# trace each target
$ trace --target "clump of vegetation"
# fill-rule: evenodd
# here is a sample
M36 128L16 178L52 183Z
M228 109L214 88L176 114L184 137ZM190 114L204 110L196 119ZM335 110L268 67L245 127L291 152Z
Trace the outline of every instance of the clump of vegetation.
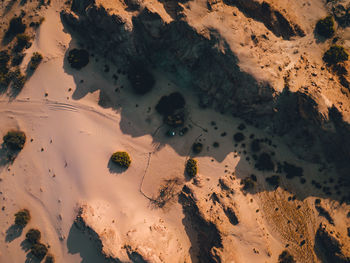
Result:
M39 243L34 244L31 248L31 252L37 259L42 260L46 255L48 251L47 247L43 244Z
M15 214L15 225L22 227L25 227L27 225L31 218L29 210L25 209L23 209L19 211Z
M29 69L33 71L38 67L41 62L43 58L43 57L40 53L36 52L34 52L29 63Z
M278 262L279 263L295 263L295 261L292 255L286 250L285 250L279 255Z
M7 50L4 50L0 51L0 73L7 73L9 69L8 68L8 63L10 60L10 56Z
M233 137L236 142L240 142L244 140L245 138L244 134L240 132L237 133L233 135L235 136Z
M254 139L251 144L251 150L254 152L259 152L261 148L260 143L261 142L257 139Z
M191 158L187 161L185 169L187 175L191 177L193 177L197 175L198 169L197 164L197 160Z
M128 153L123 151L119 151L112 154L114 155L111 156L111 160L118 165L123 168L127 168L129 167L131 163L131 159Z
M196 144L195 142L192 146L192 150L195 154L199 154L202 150L203 148L203 144L198 142Z
M251 177L247 177L241 180L241 185L243 185L243 188L241 188L245 191L247 191L253 189L255 187L255 183Z
M152 90L155 84L155 79L153 75L152 74L142 62L137 61L130 64L128 71L128 78L135 92L136 93L142 95L147 93Z
M89 53L87 50L83 49L73 49L69 51L68 57L68 61L71 67L76 69L80 69L86 66L89 62Z
M26 141L26 136L24 132L20 131L9 131L3 138L4 143L7 148L11 150L19 151L19 150L23 149L24 145Z
M302 177L303 175L303 169L292 164L287 163L289 162L284 162L283 166L283 170L286 174L286 178L291 179L296 176L297 177Z
M26 240L32 244L34 244L39 243L39 242L41 238L41 232L37 229L30 229L26 234Z
M278 175L274 175L270 177L268 177L265 179L267 183L268 183L274 187L278 187L280 182L280 177Z
M24 86L26 80L26 76L22 74L19 68L16 68L14 71L10 72L9 71L9 76L12 82L12 87L16 90L21 90Z
M24 32L26 28L26 25L22 22L22 18L20 17L14 17L10 20L9 27L7 33L8 37L10 35L14 36L16 35Z
M167 96L162 96L155 108L157 112L161 114L162 115L171 115L177 110L184 108L184 107L186 103L184 98L182 94L178 92L174 92Z
M16 35L16 37L17 43L15 47L15 49L17 52L21 51L25 48L29 48L30 46L30 37L27 35L23 33Z
M260 154L256 163L255 166L258 170L265 171L270 171L274 169L274 164L272 160L270 155L267 153L264 153Z
M334 21L332 16L330 15L322 19L321 19L317 22L316 27L316 32L320 35L326 38L330 38L334 35L335 31L334 26Z
M54 263L55 261L55 259L53 255L51 254L47 254L46 258L45 259L44 263Z
M323 56L323 60L328 64L331 65L335 65L341 62L347 61L349 56L348 54L342 46L335 45L333 46L332 46L325 52Z

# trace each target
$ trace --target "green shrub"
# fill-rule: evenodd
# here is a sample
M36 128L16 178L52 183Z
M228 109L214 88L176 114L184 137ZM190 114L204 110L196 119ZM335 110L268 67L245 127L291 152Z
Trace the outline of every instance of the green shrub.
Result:
M244 134L240 132L239 132L235 134L234 135L234 139L236 142L240 142L244 140L245 138Z
M26 136L24 132L20 131L9 131L3 138L4 143L6 146L8 148L12 150L19 150L23 149L24 145L26 141Z
M127 152L119 151L112 154L111 160L118 165L123 168L127 168L129 167L131 163L131 159L128 153Z
M193 177L197 175L198 169L197 164L197 160L190 158L186 163L186 165L185 170L187 175L191 177Z
M36 52L34 52L29 63L29 69L33 71L38 67L41 62L43 58L43 57L40 53Z
M86 66L89 62L89 54L87 50L83 49L73 49L69 51L68 57L68 61L72 68L79 69L80 69Z
M285 250L279 255L278 262L279 263L295 263L295 261L292 255L286 250Z
M26 81L26 76L22 74L19 68L14 69L16 70L10 72L9 75L12 82L12 87L17 90L21 90L24 86Z
M247 191L248 190L253 189L255 187L255 183L251 177L247 177L241 180L241 185L243 185L243 190Z
M198 142L196 144L195 142L192 146L192 151L197 154L198 154L202 151L203 147L203 144Z
M38 243L39 243L39 242L41 238L41 232L37 229L30 229L26 234L26 240L31 243L33 244Z
M20 51L21 51L25 48L29 48L30 44L30 37L27 35L23 33L16 35L17 43L15 48L17 52Z
M30 213L27 209L23 209L21 210L15 214L15 223L16 225L21 227L25 227L30 220L31 218Z
M47 254L46 258L45 259L44 263L54 263L55 261L55 259L53 255L51 254Z
M255 166L258 170L265 171L269 171L274 169L274 164L272 160L270 155L267 153L264 153L260 154L256 163Z
M320 35L326 38L330 38L334 35L335 31L334 26L334 21L332 16L331 15L326 17L324 19L320 19L317 23L316 26L316 32Z
M178 92L174 92L167 96L162 96L155 108L157 112L161 114L166 116L174 114L175 111L184 108L186 102L182 94Z
M44 258L48 251L47 247L43 244L39 243L34 244L31 248L31 252L37 259L42 260Z
M26 28L26 25L22 22L22 18L20 17L14 17L10 20L9 27L7 33L9 35L16 35L24 32Z
M323 59L327 64L331 65L335 65L341 62L347 61L348 59L348 54L342 46L333 45L335 46L331 46L324 54Z
M128 78L135 92L136 93L141 95L145 94L151 90L155 84L155 80L153 75L152 74L144 64L140 62L134 62L129 66L128 73Z

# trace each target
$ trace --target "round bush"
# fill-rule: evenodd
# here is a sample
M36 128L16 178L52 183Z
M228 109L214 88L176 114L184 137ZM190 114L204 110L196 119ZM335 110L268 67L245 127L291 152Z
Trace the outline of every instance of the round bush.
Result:
M234 139L236 142L240 142L244 140L245 138L244 134L240 132L239 132L235 134L234 135Z
M155 80L153 75L152 74L143 63L139 62L132 62L128 70L128 78L135 92L136 93L141 95L145 94L151 90L155 84Z
M37 229L30 229L26 234L26 240L31 243L33 244L38 243L39 243L39 242L41 238L41 232Z
M274 164L272 160L270 155L267 153L262 153L258 158L257 162L255 166L258 170L265 171L269 171L274 169Z
M22 209L24 210L21 210L15 214L15 223L17 226L24 227L27 225L31 218L30 213L27 209Z
M342 46L338 46L336 45L331 47L324 53L323 59L327 64L331 65L335 65L341 62L347 61L348 59L348 54Z
M185 169L187 175L191 177L193 177L197 175L198 169L197 164L197 160L191 158L187 161Z
M203 147L203 144L198 142L199 143L194 143L192 146L192 151L197 154L198 154L202 151Z
M9 131L3 138L4 143L6 146L8 148L12 150L19 150L23 149L26 140L26 136L24 132L20 131Z
M176 110L184 108L184 107L186 103L184 98L182 94L178 92L173 92L175 93L172 93L168 96L162 96L155 108L157 112L165 116L173 115Z
M43 58L43 57L40 53L36 52L34 52L31 58L29 65L29 69L33 71L38 67L41 62Z
M295 263L295 261L292 255L286 250L285 250L279 255L278 262L279 263Z
M118 165L123 168L127 168L129 167L131 163L131 159L128 153L127 152L119 151L112 154L111 160Z
M31 247L31 252L37 259L42 260L44 258L48 251L47 247L43 244L39 243L35 244Z
M54 263L55 261L55 259L53 255L51 254L47 254L46 258L45 259L44 263Z
M86 66L89 62L89 54L87 50L83 49L73 49L69 51L68 57L68 61L71 67L76 69L80 69Z
M326 18L322 19L319 20L316 25L316 32L320 35L326 38L330 38L334 35L335 31L334 26L334 21L332 16L327 16Z

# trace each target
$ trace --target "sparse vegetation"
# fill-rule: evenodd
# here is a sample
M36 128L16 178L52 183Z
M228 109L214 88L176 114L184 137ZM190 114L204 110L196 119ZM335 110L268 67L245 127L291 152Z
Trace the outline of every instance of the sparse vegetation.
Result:
M235 134L234 135L234 139L236 142L240 142L244 140L245 138L244 134L240 132L239 132Z
M265 171L270 171L274 169L274 164L272 160L270 155L268 153L264 152L265 153L260 154L256 163L255 166L258 170Z
M112 154L111 160L118 165L123 168L127 168L129 167L131 163L131 159L128 153L123 151L119 151Z
M198 142L196 144L195 142L192 146L192 151L197 154L198 154L202 151L203 147L203 144Z
M12 150L19 150L23 149L26 140L26 136L24 132L20 131L9 131L3 138L4 143L6 147Z
M47 247L43 244L39 243L34 244L31 248L31 252L37 259L42 260L46 255L48 251Z
M334 45L335 46L331 46L324 54L323 59L327 64L331 65L335 65L341 62L344 62L348 60L348 54L342 46Z
M41 232L37 229L30 229L26 234L26 240L32 244L34 244L39 243L39 242L41 238Z
M68 57L68 61L71 67L76 69L80 69L86 66L89 62L89 53L87 50L83 49L73 49L69 51Z
M15 214L15 223L17 226L24 227L27 225L31 218L29 210L25 209L23 209L19 211Z
M14 36L16 35L24 32L26 28L26 25L22 22L22 18L20 17L14 17L10 20L9 27L7 33L7 35L11 35Z
M23 33L19 34L16 37L17 42L15 47L15 51L18 52L22 51L25 48L29 48L30 46L30 37L27 35Z
M334 21L332 16L330 15L322 19L321 19L317 22L316 27L316 31L319 35L324 37L326 38L330 38L334 35L335 31L334 26Z
M128 73L128 78L135 92L136 93L141 95L145 94L151 90L155 84L155 80L154 77L144 64L138 61L139 62L134 62L129 66Z
M186 163L186 167L185 169L186 173L189 177L193 177L197 175L198 169L197 164L197 160L191 158L189 159L188 159Z
M279 263L295 263L295 261L292 255L286 250L285 250L279 255L278 262Z
M43 58L43 57L40 53L36 52L34 52L29 63L29 69L33 71L38 67L41 62Z

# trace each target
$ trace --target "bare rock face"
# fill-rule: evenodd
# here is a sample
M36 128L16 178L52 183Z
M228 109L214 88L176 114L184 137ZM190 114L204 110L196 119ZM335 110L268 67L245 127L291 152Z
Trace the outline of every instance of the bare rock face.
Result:
M344 246L344 241L341 240L339 234L337 234L334 228L329 225L323 224L321 223L316 233L315 242L315 248L319 253L320 257L322 258L322 262L346 263L350 262L350 255L349 244L346 243L346 246Z
M350 170L347 160L350 159L350 126L347 122L350 118L344 109L349 108L348 97L350 93L342 85L347 77L334 77L333 73L319 66L322 61L321 49L312 42L318 55L308 54L311 33L303 29L294 6L284 1L280 5L274 1L240 0L223 0L207 1L205 7L197 1L136 1L136 8L129 8L130 1L117 0L112 2L104 0L73 0L72 10L62 11L61 16L66 25L87 40L91 48L95 49L113 62L126 65L136 59L167 72L180 88L193 90L198 94L199 104L204 107L212 107L223 113L229 113L244 119L249 123L285 137L287 143L301 158L314 162L321 162L323 150L327 160L335 162L339 168L339 173L345 176ZM228 17L226 10L232 10L232 18L226 21L234 24L226 31L238 28L229 35L219 30L227 24L220 25L220 16ZM238 57L236 52L240 54L252 52L256 55L247 56L247 62ZM329 146L341 149L339 157L327 150ZM289 47L294 43L306 51L299 55L299 50ZM244 22L246 26L233 40L232 35L241 27ZM248 33L248 25L252 27L252 19L257 32ZM198 25L204 18L197 15L202 12L209 21ZM248 64L251 74L241 69L247 67L243 64ZM344 1L331 1L342 6L346 5ZM333 112L339 112L335 120ZM211 19L216 19L212 27ZM267 78L259 78L260 73ZM314 24L308 25L313 30ZM273 69L271 63L276 63Z

